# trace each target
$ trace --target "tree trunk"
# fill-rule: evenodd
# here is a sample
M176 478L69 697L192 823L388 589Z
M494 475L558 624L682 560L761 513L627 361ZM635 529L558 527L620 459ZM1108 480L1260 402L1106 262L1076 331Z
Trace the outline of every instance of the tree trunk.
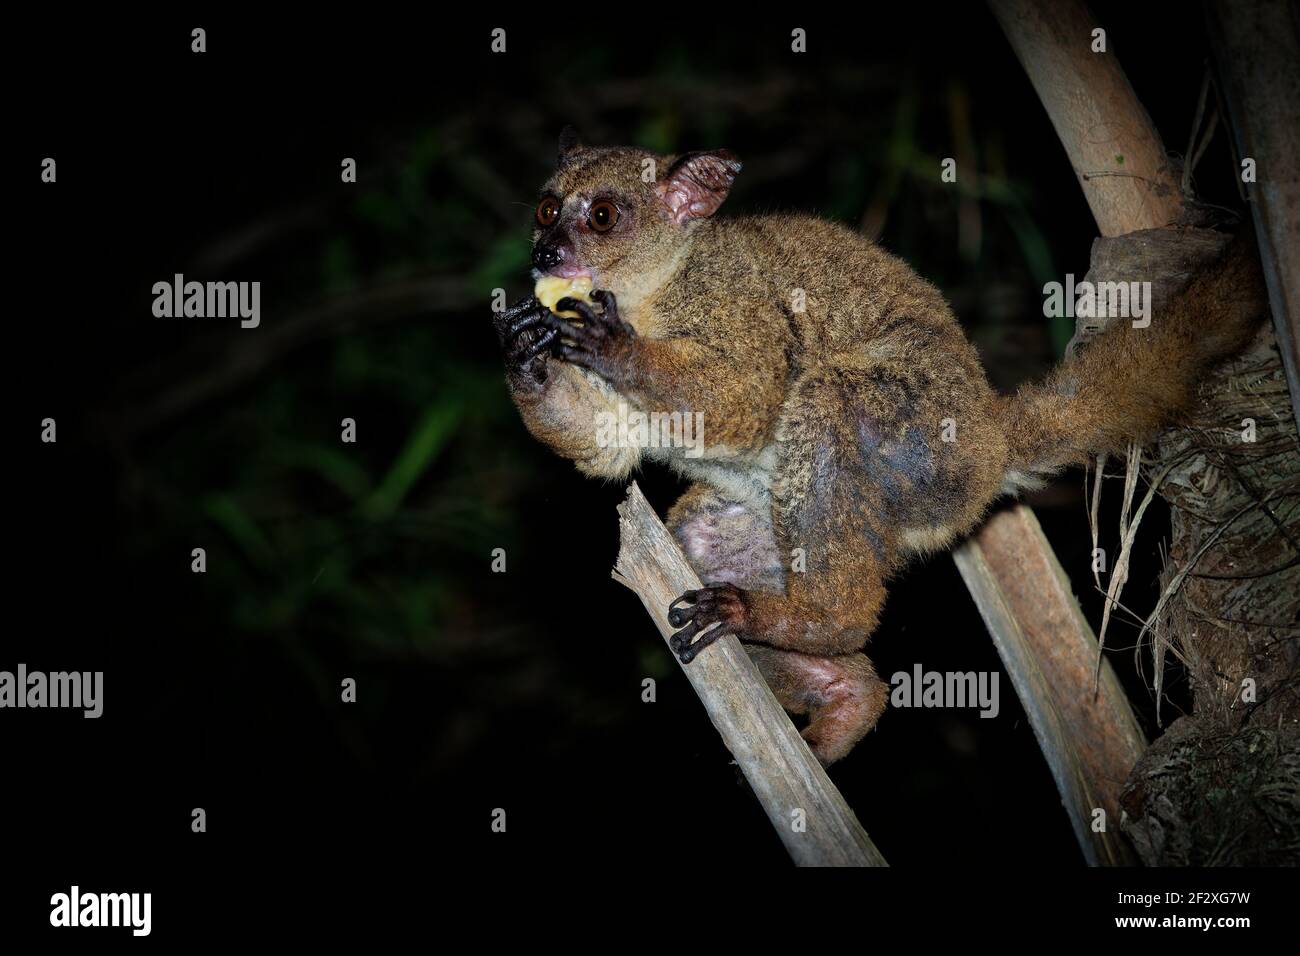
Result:
M1123 827L1145 862L1152 865L1232 865L1300 863L1300 527L1300 449L1282 362L1271 327L1264 325L1253 347L1206 378L1189 424L1165 432L1150 450L1143 474L1172 506L1172 540L1161 582L1162 596L1140 643L1150 650L1159 715L1169 655L1183 666L1193 695L1192 713L1178 718L1138 761L1121 796ZM1229 237L1206 230L1149 230L1095 242L1088 281L1150 279L1155 313L1198 267L1217 256Z
M1171 651L1184 665L1193 691L1193 713L1175 722L1134 767L1120 799L1124 829L1146 863L1168 865L1300 862L1300 545L1300 458L1292 400L1272 331L1264 329L1251 350L1205 379L1197 408L1187 425L1161 436L1145 466L1148 481L1163 475L1159 488L1173 508L1173 536L1149 642L1157 700L1163 691L1165 663ZM1226 237L1203 230L1165 228L1187 220L1175 176L1156 132L1111 54L1094 53L1087 42L1096 24L1079 0L1040 5L1027 0L989 0L1066 147L1103 237L1094 246L1091 279L1152 280L1157 309L1198 268L1218 254ZM1295 102L1294 59L1272 48L1295 41L1294 18L1274 15L1283 5L1272 0L1253 0L1251 13L1272 16L1278 26L1266 32L1234 26L1229 56L1270 67L1251 72L1246 83L1228 83L1229 99L1249 99L1257 160L1274 186L1254 197L1265 204L1281 196L1285 208L1265 210L1261 242L1274 302L1292 302L1297 277L1278 263L1294 262L1294 250L1270 248L1271 236L1294 237L1293 201L1298 159L1263 107ZM1294 315L1280 315L1278 325L1293 348ZM1238 46L1251 38L1269 54L1244 55ZM1077 338L1095 333L1081 322Z

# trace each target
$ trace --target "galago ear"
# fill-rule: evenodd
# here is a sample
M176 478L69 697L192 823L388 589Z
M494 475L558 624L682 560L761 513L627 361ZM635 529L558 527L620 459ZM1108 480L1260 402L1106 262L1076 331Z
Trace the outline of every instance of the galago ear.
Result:
M723 204L742 165L738 158L728 150L687 153L676 159L662 179L656 183L656 190L671 218L679 224L710 216Z
M561 131L558 142L557 159L557 167L562 168L573 159L575 154L584 148L577 131L572 125L566 125Z

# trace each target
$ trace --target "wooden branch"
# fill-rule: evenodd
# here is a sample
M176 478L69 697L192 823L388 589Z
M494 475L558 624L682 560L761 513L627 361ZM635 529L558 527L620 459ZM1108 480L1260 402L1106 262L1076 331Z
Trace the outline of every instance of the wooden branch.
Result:
M1300 125L1295 118L1300 97L1300 33L1293 5L1285 0L1253 0L1230 3L1218 0L1211 5L1211 38L1239 156L1253 158L1257 164L1257 181L1246 186L1253 210L1253 217L1274 323L1274 328L1288 384L1296 426L1300 429Z
M883 866L888 865L783 710L737 639L726 635L700 654L684 671L795 863L812 866ZM620 548L613 577L637 593L665 640L675 631L666 618L670 603L685 592L702 586L676 543L634 482L620 508ZM800 817L805 827L801 831L795 826Z
M1108 661L1097 677L1097 642L1074 597L1068 580L1052 552L1033 513L1028 508L1016 507L995 516L973 540L954 552L954 560L983 617L1023 705L1058 788L1080 846L1089 865L1120 865L1134 862L1128 846L1120 836L1118 795L1131 769L1145 749L1145 742ZM1092 832L1094 809L1105 809L1107 828L1102 832Z
M1111 53L1093 53L1089 41L1096 26L1080 0L1068 0L1041 7L1026 0L989 0L1041 99L1068 152L1103 237L1125 236L1124 252L1131 257L1120 273L1129 280L1138 274L1132 258L1165 259L1166 268L1153 270L1157 281L1190 268L1213 237L1179 234L1176 238L1157 231L1179 221L1180 186L1167 165L1161 140ZM1262 249L1274 243L1272 269L1282 272L1269 280L1276 311L1282 279L1295 275L1297 133L1291 116L1297 96L1295 24L1284 3L1254 0L1246 5L1219 3L1223 41L1219 54L1230 106L1236 98L1243 126L1237 130L1243 149L1258 149L1262 184L1265 168L1271 184L1258 192L1256 227ZM1129 775L1138 785L1121 796L1126 807L1140 814L1145 843L1142 856L1149 862L1187 861L1167 848L1193 845L1199 840L1185 820L1199 820L1199 810L1184 811L1205 799L1189 768L1196 754L1212 748L1193 741L1175 762L1162 758ZM1237 847L1242 831L1226 829L1199 838L1215 858L1227 846ZM1219 664L1200 684L1211 689L1233 686L1232 666ZM1129 759L1124 739L1112 740L1102 757L1118 769ZM1213 749L1223 751L1219 711L1231 707L1230 695L1211 722ZM1093 271L1104 275L1108 250L1103 239L1094 249ZM1188 547L1176 510L1172 556ZM1045 666L1041 656L1035 661L1047 673L1070 677L1058 661ZM1141 757L1145 764L1157 750L1170 752L1168 734ZM1050 737L1060 706L1039 721ZM1227 636L1209 639L1216 649L1233 644ZM1196 519L1212 510L1201 500L1193 510ZM1220 427L1221 419L1212 413L1204 431ZM1193 633L1219 625L1197 619ZM1215 780L1228 771L1213 757ZM1160 446L1166 456L1173 450L1166 438ZM1119 165L1139 176L1117 175ZM1292 299L1290 331L1294 332L1295 303ZM1250 89L1232 91L1233 83L1245 83ZM1218 607L1214 600L1198 602L1200 607ZM1263 859L1246 852L1241 859ZM1270 207L1261 217L1258 206ZM1272 643L1271 632L1260 635Z
M1183 210L1179 181L1174 175L1152 121L1135 94L1108 43L1105 53L1092 52L1093 32L1099 25L1081 0L1064 0L1045 4L1038 0L990 0L990 6L1032 83L1068 155L1102 235L1113 236L1134 230L1170 225L1181 217Z
M1146 745L1130 706L1106 660L1097 675L1097 642L1068 586L1067 579L1029 508L1019 506L997 513L953 555L986 623L1033 725L1086 858L1096 865L1131 861L1128 845L1118 838L1120 790ZM1103 236L1170 224L1182 215L1181 193L1156 132L1112 52L1094 53L1091 47L1096 22L1081 1L1071 0L1045 5L1029 0L990 0L990 5L1035 88L1065 148ZM1092 832L1092 809L1106 810L1108 833Z

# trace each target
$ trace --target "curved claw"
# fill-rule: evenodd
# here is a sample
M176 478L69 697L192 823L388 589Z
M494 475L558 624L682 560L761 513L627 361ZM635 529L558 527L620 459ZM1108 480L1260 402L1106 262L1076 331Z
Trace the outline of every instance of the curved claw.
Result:
M677 641L678 635L685 635L689 629L693 635L698 622L693 621L688 627L674 637L674 644L672 648L683 664L690 664L700 652L713 643L720 637L734 632L725 622L702 634L692 643L687 639L683 641Z
M529 295L500 312L494 312L493 319L493 324L504 341L509 330L521 321L521 317L527 318L545 311L538 300L533 295Z
M494 313L493 322L504 356L508 375L515 386L539 385L546 380L545 359L538 360L557 337L543 326L547 310L531 294L500 313Z
M669 605L668 618L671 626L681 628L669 638L670 649L677 655L683 664L689 663L704 649L724 635L741 633L745 626L746 605L742 590L730 584L722 583L686 592ZM677 607L685 601L689 606Z
M570 363L584 367L611 381L616 387L626 374L632 357L632 342L636 337L635 329L619 317L613 295L605 292L595 299L604 305L602 310L593 309L592 304L569 297L562 298L554 305L557 311L575 313L580 318L575 322L550 313L544 320L546 326L557 331L562 339L554 343L551 354Z
M668 615L669 623L674 627L681 627L694 618L699 609L696 602L701 592L697 590L692 590L684 593L670 604ZM682 602L690 602L691 606L679 608L675 606Z
M536 311L530 311L504 325L504 334L507 339L512 339L525 330L543 322L545 317L543 313Z
M582 321L587 324L594 324L599 322L601 318L591 307L589 303L572 297L566 297L557 301L554 308L556 313L574 312L578 314Z
M535 358L549 347L554 342L558 335L558 333L551 329L547 329L528 347L524 351L520 357L520 364L525 363Z
M602 319L611 330L634 339L638 334L633 326L621 318L615 294L607 290L596 290L591 293L591 298L602 306Z
M576 345L584 343L588 338L584 336L585 328L574 324L570 321L549 312L542 320L542 324L549 330L553 331L558 336ZM562 351L563 347L557 340L556 347L557 355ZM585 352L588 350L584 348L577 351Z

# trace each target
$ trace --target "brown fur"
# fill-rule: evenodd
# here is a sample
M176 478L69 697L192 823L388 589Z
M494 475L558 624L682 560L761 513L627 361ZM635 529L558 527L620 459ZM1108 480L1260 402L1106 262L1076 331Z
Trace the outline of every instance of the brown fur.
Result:
M729 585L698 604L747 642L784 707L812 718L805 735L824 762L840 758L873 726L884 707L885 688L861 652L876 625L889 579L916 554L945 547L979 521L1010 475L1044 473L1147 436L1188 403L1198 371L1243 345L1255 318L1244 313L1242 287L1258 281L1248 248L1194 283L1177 308L1142 331L1119 322L1079 358L1012 400L997 396L942 295L903 263L848 228L804 215L713 218L738 165L726 154L666 158L635 149L593 149L568 143L544 193L562 201L561 220L533 239L563 246L567 258L590 269L596 288L614 292L619 316L634 330L602 357L601 372L543 354L534 375L511 374L512 393L531 432L588 474L621 480L645 458L662 461L696 482L669 514L669 523L705 584ZM636 411L703 412L706 452L694 459L677 449L600 448L595 440L595 413L615 410L620 400ZM585 225L585 209L602 197L618 203L621 218L613 231L599 235ZM645 160L654 162L655 181L642 181ZM941 440L948 421L955 425L955 441ZM806 308L795 309L797 289L806 293ZM807 569L791 567L798 548Z
M1189 409L1203 371L1246 348L1258 328L1266 295L1252 231L1248 226L1239 232L1216 267L1197 275L1146 328L1134 328L1129 321L1115 321L1076 358L1059 366L1043 383L1023 387L1014 399L1004 403L1005 430L1011 442L1009 469L1027 472L1051 472L1072 464L1081 464L1097 453L1121 454L1130 441L1145 442Z

